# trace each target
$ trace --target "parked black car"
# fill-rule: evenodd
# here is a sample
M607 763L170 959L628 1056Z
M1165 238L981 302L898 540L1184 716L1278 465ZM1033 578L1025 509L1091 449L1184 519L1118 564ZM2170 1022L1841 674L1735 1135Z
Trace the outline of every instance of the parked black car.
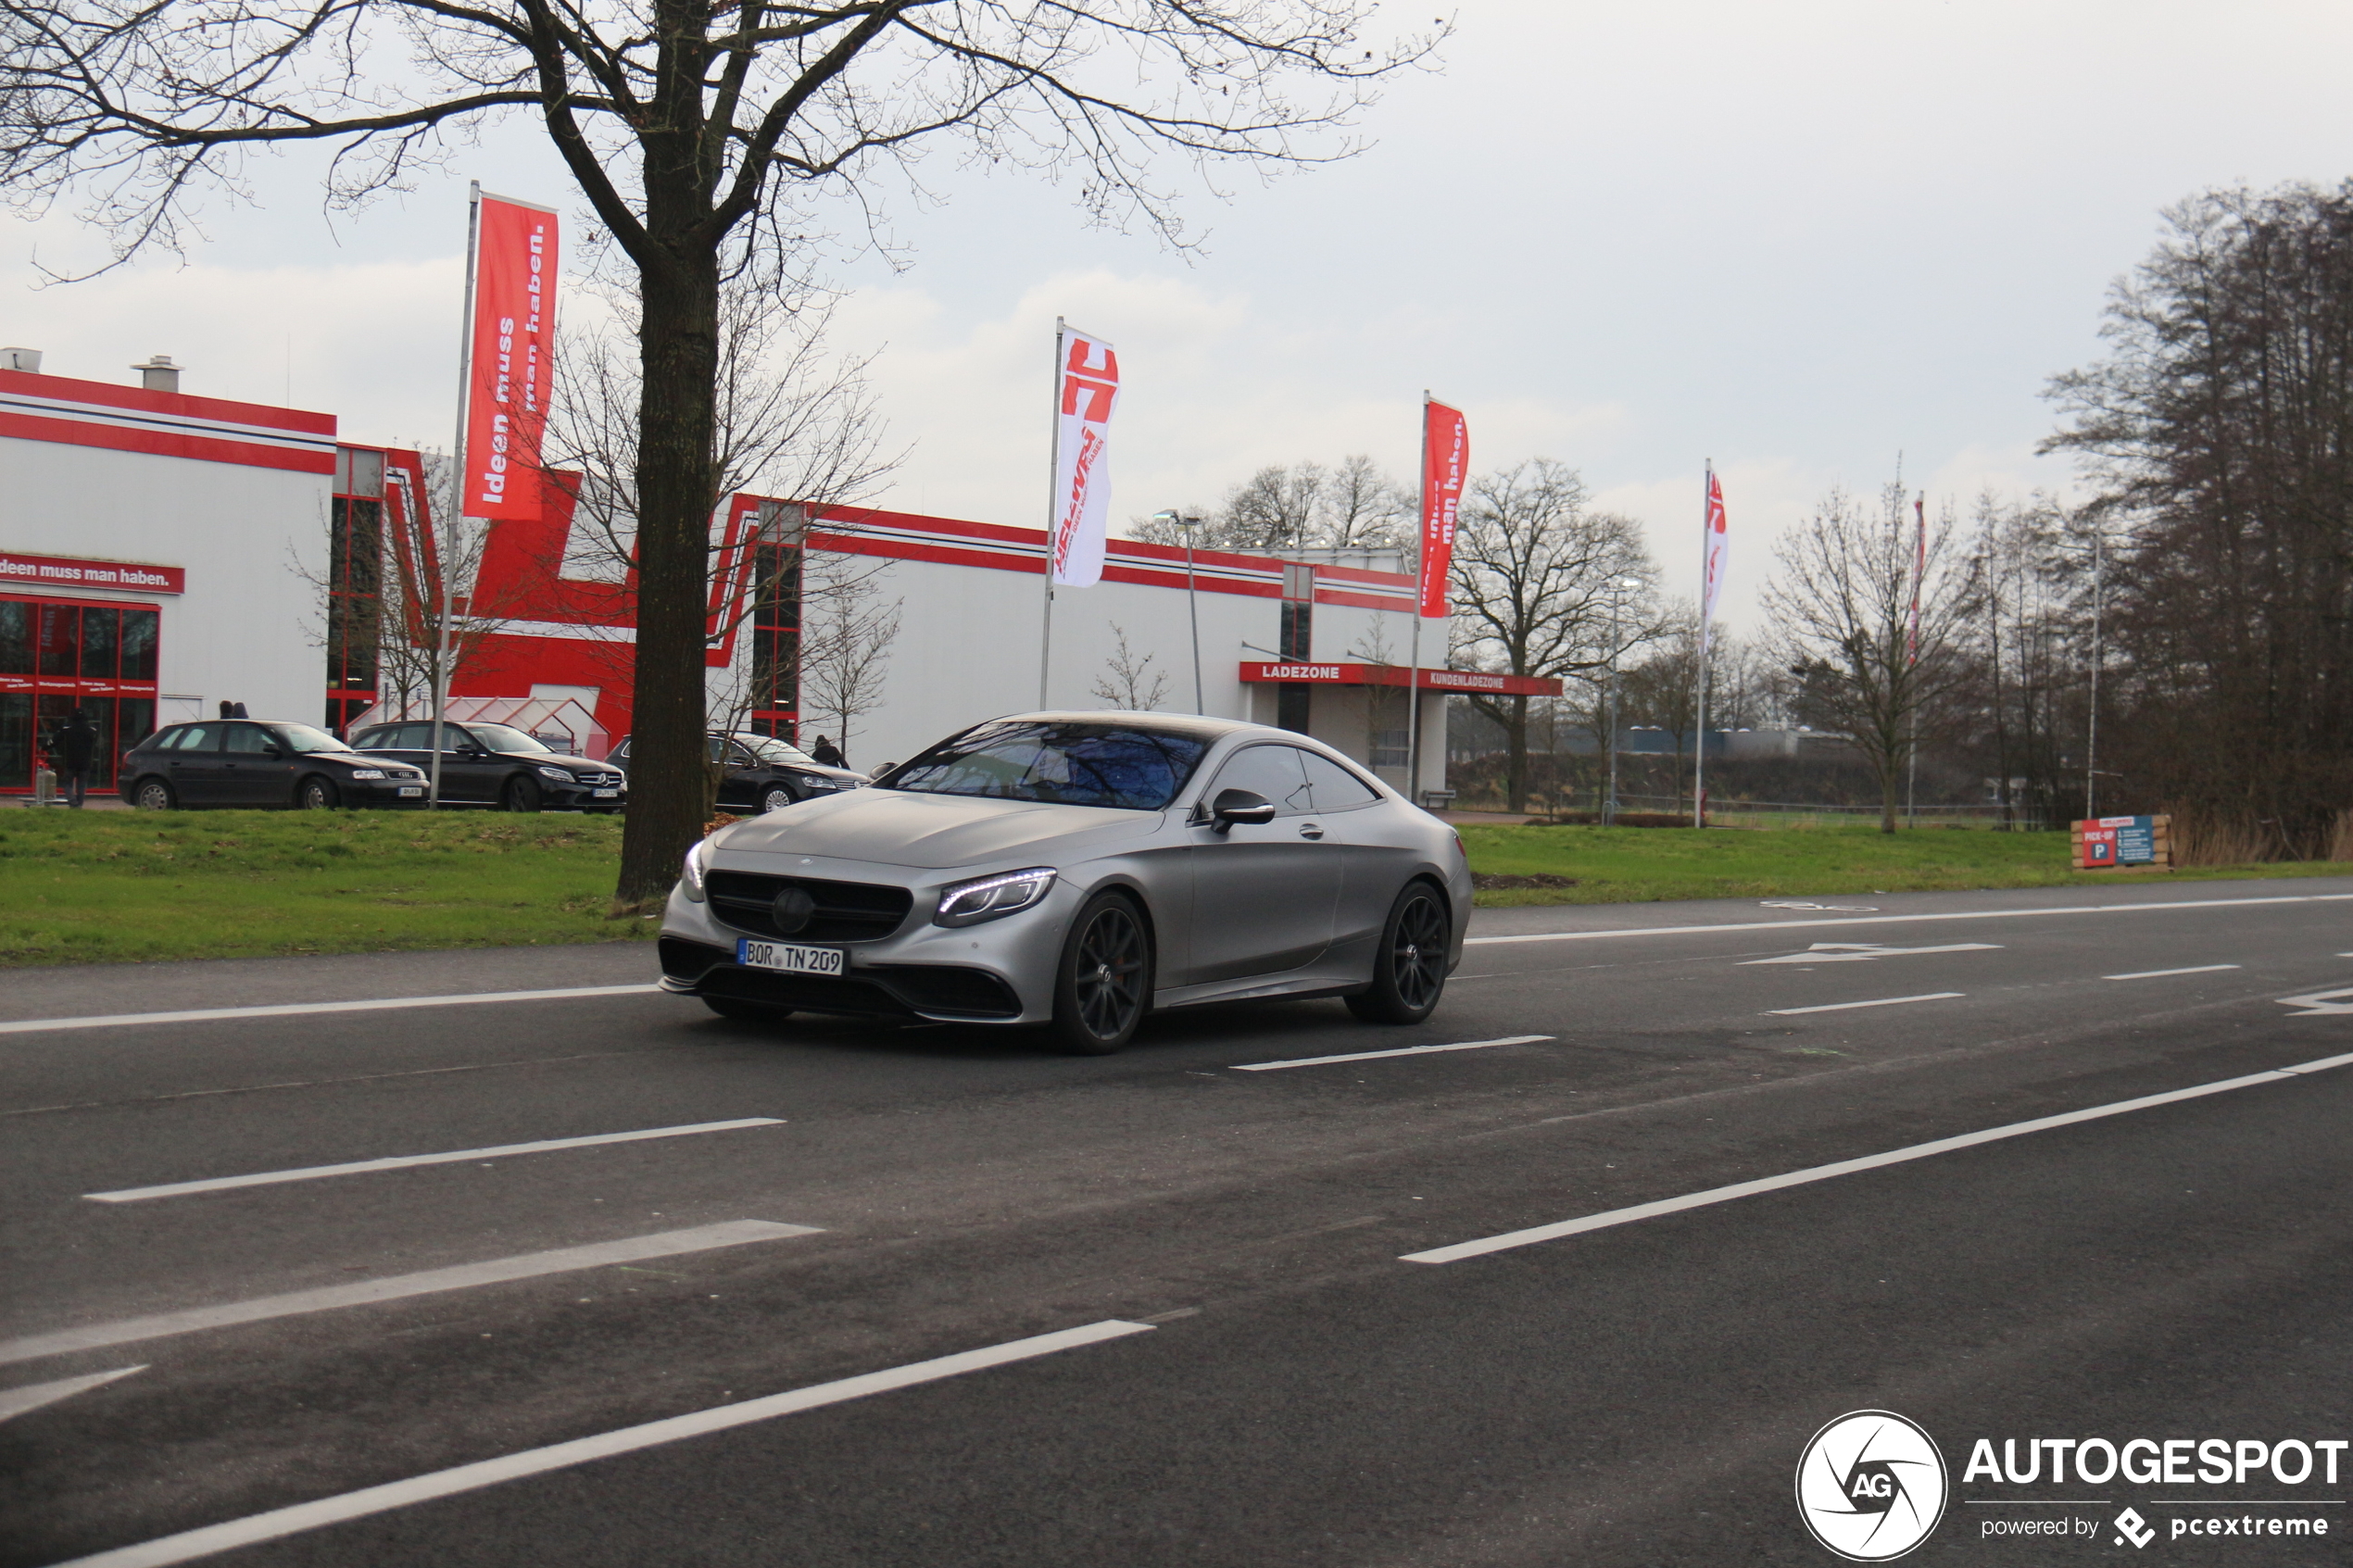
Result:
M712 733L707 736L708 759L726 765L716 803L719 809L739 813L769 812L813 797L823 797L867 784L869 776L850 770L825 766L782 739L748 733ZM626 768L631 740L625 736L610 754L610 760Z
M117 787L123 799L143 809L220 807L254 808L423 807L426 795L425 774L397 759L359 754L352 746L318 728L296 722L219 720L170 725L133 746L123 757Z
M626 774L617 766L558 753L530 734L508 725L477 722L442 724L442 802L453 806L492 806L515 812L548 809L614 812L626 805ZM353 746L372 757L384 757L429 771L432 765L433 723L407 721L366 727L353 736Z

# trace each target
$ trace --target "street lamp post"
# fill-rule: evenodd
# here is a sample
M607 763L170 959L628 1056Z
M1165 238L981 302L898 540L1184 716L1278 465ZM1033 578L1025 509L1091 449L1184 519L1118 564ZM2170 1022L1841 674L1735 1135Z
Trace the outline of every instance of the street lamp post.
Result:
M1172 508L1153 514L1152 521L1173 524L1185 532L1187 577L1193 670L1195 680L1197 715L1205 716L1205 700L1201 660L1197 594L1195 584L1193 531L1202 523L1199 516L1187 516Z
M1643 586L1642 579L1627 577L1612 579L1612 628L1605 745L1607 755L1607 791L1602 813L1603 826L1613 825L1617 809L1618 780L1617 744L1619 711L1619 678L1618 662L1622 650L1622 606L1625 593Z

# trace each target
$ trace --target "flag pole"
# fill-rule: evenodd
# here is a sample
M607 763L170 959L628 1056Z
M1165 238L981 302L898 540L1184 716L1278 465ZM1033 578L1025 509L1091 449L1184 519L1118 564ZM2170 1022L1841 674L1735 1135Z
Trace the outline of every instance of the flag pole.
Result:
M1417 556L1416 594L1413 610L1407 689L1408 721L1408 758L1406 793L1409 802L1419 803L1420 690L1418 683L1419 653L1428 557L1428 454L1431 394L1425 388L1422 442L1416 466L1419 471L1417 526L1421 535Z
M1047 706L1058 517L1056 489L1059 481L1060 384L1063 368L1063 348L1066 329L1064 318L1056 317L1050 415L1053 423L1050 447L1049 506L1045 536L1044 583L1038 708L1043 710Z
M1704 463L1701 610L1697 655L1697 711L1694 760L1693 828L1705 829L1705 752L1707 731L1708 660L1712 608L1709 577L1713 523L1713 489L1712 457Z
M442 547L435 551L440 590L433 711L431 774L427 808L436 809L441 802L443 742L450 676L451 579L455 567L452 549L461 539L467 494L466 454L481 193L478 181L470 182L468 234L457 420L453 449L451 504Z

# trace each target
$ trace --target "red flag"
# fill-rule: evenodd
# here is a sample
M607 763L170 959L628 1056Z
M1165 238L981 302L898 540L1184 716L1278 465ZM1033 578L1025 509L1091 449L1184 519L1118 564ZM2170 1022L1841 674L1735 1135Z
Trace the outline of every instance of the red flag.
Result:
M1722 587L1728 558L1727 516L1719 483L1710 466L1705 476L1705 527L1704 538L1704 575L1701 622L1703 658L1708 646L1709 630Z
M1419 615L1428 618L1444 618L1449 612L1447 588L1460 499L1467 465L1467 426L1461 411L1426 399L1421 532Z
M463 516L492 520L540 518L542 508L541 447L552 373L554 288L558 257L558 216L553 209L484 194L480 201L469 372Z

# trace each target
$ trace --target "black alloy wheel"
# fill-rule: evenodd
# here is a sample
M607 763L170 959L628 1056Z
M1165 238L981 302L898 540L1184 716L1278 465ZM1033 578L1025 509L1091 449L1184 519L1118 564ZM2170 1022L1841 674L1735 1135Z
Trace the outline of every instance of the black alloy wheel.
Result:
M1151 941L1137 906L1120 894L1103 894L1088 903L1074 922L1057 974L1051 1033L1063 1048L1075 1054L1103 1055L1118 1051L1129 1043L1150 1003L1153 969Z
M160 778L150 778L140 782L134 792L135 808L144 810L166 810L173 809L176 803L170 786Z
M541 792L535 781L526 775L517 774L510 778L501 794L500 803L503 809L512 812L537 812L541 808Z
M334 784L324 777L314 775L305 779L296 789L296 803L299 809L314 810L335 809L339 804L339 795Z
M1365 991L1344 998L1351 1012L1364 1022L1409 1025L1425 1021L1437 1007L1444 986L1452 934L1448 911L1440 893L1426 882L1410 883L1392 906L1377 952L1373 983Z
M783 784L771 784L764 789L761 797L761 809L763 813L777 811L794 803L796 797Z
M734 1021L750 1022L773 1022L790 1018L794 1010L736 997L704 995L700 998L710 1010L721 1017Z

